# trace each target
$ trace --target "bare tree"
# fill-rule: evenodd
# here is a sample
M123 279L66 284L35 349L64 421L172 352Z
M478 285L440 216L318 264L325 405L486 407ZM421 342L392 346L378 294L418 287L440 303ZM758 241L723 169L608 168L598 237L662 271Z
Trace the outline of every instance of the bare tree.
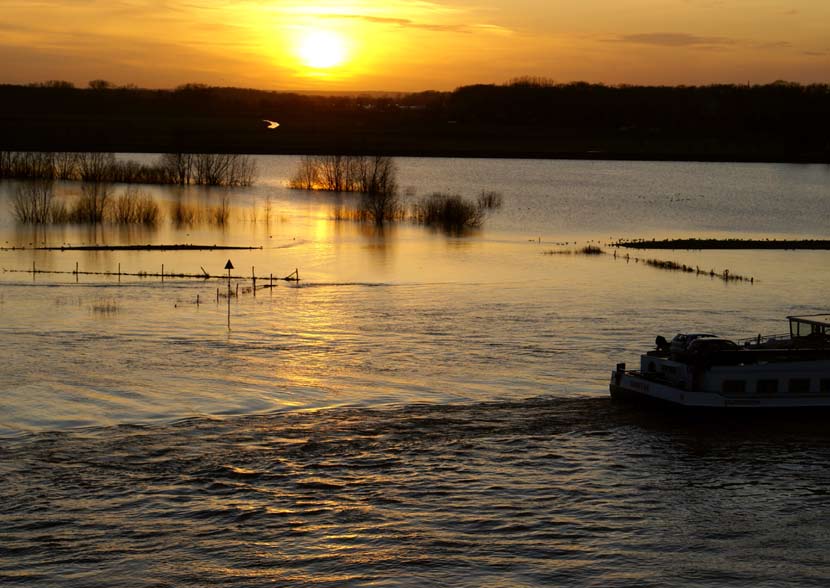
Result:
M114 153L108 152L85 152L77 154L78 175L83 182L103 182L110 179L116 161Z
M169 178L170 182L181 185L190 185L193 174L194 158L193 154L183 153L165 153L161 158L159 165L164 171Z
M54 155L54 173L56 179L65 180L73 180L78 178L78 158L76 153L70 152L56 152Z
M320 184L320 171L317 158L309 156L303 156L297 169L288 184L290 188L297 189L310 190L317 189Z
M50 223L54 196L52 180L34 179L21 184L12 197L12 206L14 215L19 222L37 224Z

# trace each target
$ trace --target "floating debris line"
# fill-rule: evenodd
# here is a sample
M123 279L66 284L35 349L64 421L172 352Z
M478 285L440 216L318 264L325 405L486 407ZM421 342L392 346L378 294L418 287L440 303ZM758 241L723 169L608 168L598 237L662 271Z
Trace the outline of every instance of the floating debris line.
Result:
M646 240L642 239L630 240L621 240L614 242L610 246L639 249L674 249L697 250L751 250L755 249L778 250L830 250L830 240L818 239L789 240L767 239L732 239L684 238L680 239Z
M615 249L612 256L615 260L619 258L629 262L633 260L636 263L642 262L646 265L660 269L690 273L700 276L702 275L720 279L727 282L747 282L754 284L755 278L732 273L727 269L717 273L713 268L707 271L697 266L692 266L672 261L634 257L627 253L619 256ZM580 249L574 250L555 250L543 251L543 255L604 255L608 254L600 247L589 244Z
M680 271L686 273L692 273L698 276L707 276L711 278L717 278L727 282L744 282L755 283L754 277L744 276L732 273L727 268L720 272L716 272L713 268L708 271L702 269L698 266L692 266L668 260L663 260L633 257L626 253L625 255L619 257L627 262L632 260L636 263L642 262L646 265L659 269L674 271ZM613 255L614 259L618 258L616 250Z
M268 283L258 287L263 288L272 287L274 281L300 282L298 269L283 277L275 276L271 273L267 276L257 276L253 270L251 275L247 276L240 275L218 274L213 275L208 273L202 268L203 273L199 274L169 272L165 272L163 265L160 273L143 271L135 272L111 271L84 271L77 269L77 263L75 270L41 270L34 267L27 269L11 269L3 268L3 273L24 273L33 275L40 274L56 274L80 276L134 277L147 278L161 278L162 282L166 278L212 280L210 279L253 281L255 288L257 281Z
M179 244L159 245L145 244L147 245L81 245L77 246L65 245L60 246L14 247L1 247L0 251L24 251L28 250L37 251L208 251L231 250L262 250L263 246L232 246L210 245Z

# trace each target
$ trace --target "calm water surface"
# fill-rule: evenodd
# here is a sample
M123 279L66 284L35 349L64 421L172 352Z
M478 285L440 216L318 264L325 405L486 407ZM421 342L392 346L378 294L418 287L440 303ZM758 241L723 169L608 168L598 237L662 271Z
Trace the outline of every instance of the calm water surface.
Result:
M110 586L299 585L526 586L549 585L826 585L830 574L827 491L830 436L822 423L681 422L611 407L607 399L607 377L614 362L631 361L659 335L690 328L737 338L783 331L787 313L827 312L830 252L631 251L632 258L543 253L621 238L692 236L828 237L830 173L827 166L496 160L400 159L400 180L409 200L440 189L475 197L482 189L502 192L505 205L477 232L452 236L403 223L383 230L333 218L352 197L293 192L283 188L298 159L263 156L256 187L226 191L145 187L163 206L165 220L156 228L16 226L7 211L0 218L0 245L186 243L263 246L263 250L223 252L84 252L0 251L0 267L58 270L149 272L219 273L230 256L239 275L283 276L299 268L301 284L243 293L231 302L231 330L227 328L227 299L216 300L217 281L14 273L0 273L1 499L0 577L12 585ZM230 224L176 227L166 220L166 208L177 199L196 207L213 206L226 195L232 203ZM650 269L634 257L665 259L754 277L753 284ZM0 209L5 211L16 184L0 183ZM58 188L66 199L79 189L69 183Z

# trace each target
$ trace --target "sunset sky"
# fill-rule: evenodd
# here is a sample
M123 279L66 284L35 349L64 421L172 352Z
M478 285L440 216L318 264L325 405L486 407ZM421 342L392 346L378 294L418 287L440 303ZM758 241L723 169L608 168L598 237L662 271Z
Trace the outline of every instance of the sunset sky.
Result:
M472 83L501 83L518 76L541 76L564 82L579 80L612 84L660 84L765 83L781 79L800 82L830 82L830 1L820 0L490 0L308 2L255 0L5 0L0 21L0 83L24 83L58 79L84 86L90 79L105 79L114 83L163 88L190 82L283 90L445 90Z

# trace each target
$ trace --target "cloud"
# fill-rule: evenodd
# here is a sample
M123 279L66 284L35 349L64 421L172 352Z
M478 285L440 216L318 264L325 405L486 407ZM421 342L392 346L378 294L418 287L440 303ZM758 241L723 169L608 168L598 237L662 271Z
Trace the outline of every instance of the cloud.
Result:
M830 55L828 52L820 51L803 51L802 54L807 56L816 57L824 57Z
M771 42L760 43L755 46L760 49L788 49L793 47L792 43L785 41L775 41Z
M612 42L636 44L660 46L665 47L721 47L739 44L737 40L724 37L710 36L702 36L685 33L640 33L634 34L624 35L610 41Z
M464 33L487 32L498 34L509 34L513 32L509 29L497 25L489 24L443 24L419 22L406 18L383 17L361 14L323 14L318 16L327 19L361 20L370 23L391 25L403 28L427 30L431 31Z

